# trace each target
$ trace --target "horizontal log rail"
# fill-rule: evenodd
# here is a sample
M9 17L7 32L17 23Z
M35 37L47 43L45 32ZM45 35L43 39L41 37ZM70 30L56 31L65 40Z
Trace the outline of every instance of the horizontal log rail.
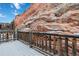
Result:
M25 41L29 43L31 45L29 46L40 50L41 51L42 51L50 55L57 55L64 56L62 55L66 56L73 55L74 56L79 55L79 49L77 48L79 48L78 44L79 46L78 42L79 44L78 38L79 40L79 35L67 35L59 34L55 34L47 32L24 32L18 31L18 39L20 39Z

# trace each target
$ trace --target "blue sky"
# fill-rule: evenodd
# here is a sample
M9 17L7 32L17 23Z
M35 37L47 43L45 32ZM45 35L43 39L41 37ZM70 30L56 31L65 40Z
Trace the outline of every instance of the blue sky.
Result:
M0 3L0 23L9 23L14 19L16 15L21 14L30 7L31 4L29 3Z

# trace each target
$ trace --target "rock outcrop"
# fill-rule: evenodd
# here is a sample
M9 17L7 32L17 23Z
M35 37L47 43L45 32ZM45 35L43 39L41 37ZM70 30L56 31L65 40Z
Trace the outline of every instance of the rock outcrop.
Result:
M68 35L70 32L70 34L74 33L78 33L79 31L78 32L79 28L79 18L78 20L79 16L78 18L79 14L79 4L74 4L76 3L72 4L59 4L55 3L51 4L48 4L44 3L46 4L42 4L38 3L40 4L32 4L29 9L25 11L22 15L17 15L15 19L15 26L20 28L21 29L20 27L24 27L22 26L26 27L30 26L28 27L34 31L43 31L43 32L56 30L61 31L61 30L65 31L60 33L66 33L66 35L68 31Z

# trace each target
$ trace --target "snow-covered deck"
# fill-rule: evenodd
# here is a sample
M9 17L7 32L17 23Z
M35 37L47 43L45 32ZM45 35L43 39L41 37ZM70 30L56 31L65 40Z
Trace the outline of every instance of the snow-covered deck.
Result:
M31 48L27 45L25 45L25 44L21 42L16 40L17 41L12 41L1 44L0 45L0 56L42 56L44 55Z

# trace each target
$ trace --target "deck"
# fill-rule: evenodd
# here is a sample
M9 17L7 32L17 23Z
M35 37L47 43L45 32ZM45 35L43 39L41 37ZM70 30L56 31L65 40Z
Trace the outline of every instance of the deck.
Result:
M23 43L17 40L13 41L11 41L0 44L0 56L42 56L44 55L38 52L32 48L31 48L27 45L26 45Z

